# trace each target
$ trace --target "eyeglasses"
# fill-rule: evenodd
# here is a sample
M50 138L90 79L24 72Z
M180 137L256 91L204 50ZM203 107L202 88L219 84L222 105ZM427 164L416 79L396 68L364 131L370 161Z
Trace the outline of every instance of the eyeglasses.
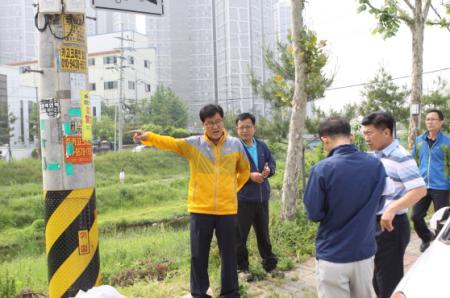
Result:
M220 126L223 124L223 119L221 119L214 121L210 121L204 122L204 126L208 128L211 128L215 126L219 127Z
M252 129L254 127L251 125L247 125L238 127L237 126L237 130L241 131L248 130Z

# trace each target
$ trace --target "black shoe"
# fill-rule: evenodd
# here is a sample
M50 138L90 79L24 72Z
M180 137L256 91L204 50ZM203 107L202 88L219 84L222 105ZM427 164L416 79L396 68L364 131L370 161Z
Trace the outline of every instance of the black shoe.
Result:
M430 246L431 241L422 241L421 245L420 246L420 252L424 253L423 252Z

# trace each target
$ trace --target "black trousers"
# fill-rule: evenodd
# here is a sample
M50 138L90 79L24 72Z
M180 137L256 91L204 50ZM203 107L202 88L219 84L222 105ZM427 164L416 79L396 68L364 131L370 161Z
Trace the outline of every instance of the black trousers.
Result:
M375 292L378 298L389 298L392 294L395 288L403 276L404 272L404 264L403 260L405 251L410 239L410 228L408 218L406 214L395 216L393 222L394 230L390 232L386 230L383 232L380 231L380 227L378 223L376 240L378 248L375 257L375 262L373 284ZM378 222L380 218L378 215Z
M217 215L199 214L191 213L190 218L191 265L190 279L191 293L192 297L212 297L206 294L209 285L208 264L211 241L215 230L215 233L219 249L221 261L221 288L220 297L240 297L239 292L236 259L235 243L236 239L237 219L237 215Z
M428 242L432 240L433 236L432 232L428 228L425 221L425 217L430 206L431 202L433 202L435 212L436 211L444 207L449 206L449 190L443 190L427 189L427 195L415 204L413 208L412 217L414 228L419 237L425 242Z
M238 202L238 224L239 228L237 240L237 262L239 270L249 270L249 261L248 250L246 244L251 226L253 226L256 236L258 248L262 261L262 265L265 271L269 272L276 268L277 264L277 258L272 251L272 246L270 241L268 225L269 225L269 213L268 202L260 203L248 203Z

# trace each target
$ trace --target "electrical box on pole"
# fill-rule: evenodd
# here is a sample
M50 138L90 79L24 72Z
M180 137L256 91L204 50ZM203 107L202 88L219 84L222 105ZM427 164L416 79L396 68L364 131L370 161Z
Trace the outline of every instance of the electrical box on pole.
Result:
M45 240L48 265L49 298L74 297L80 289L87 290L99 284L100 280L99 264L98 225L95 200L95 176L92 146L92 115L88 90L87 53L84 4L83 0L39 0L36 26L39 32L39 54L38 61L41 72L38 97L39 103L43 182L45 201Z

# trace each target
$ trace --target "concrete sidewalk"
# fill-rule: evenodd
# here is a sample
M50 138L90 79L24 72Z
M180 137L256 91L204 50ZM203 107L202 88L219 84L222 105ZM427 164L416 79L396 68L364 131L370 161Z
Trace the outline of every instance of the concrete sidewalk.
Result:
M254 282L244 284L249 297L255 297L259 298L268 297L299 297L310 298L317 297L316 292L315 263L315 258L311 258L303 263L298 265L291 270L285 273L285 277L283 279L279 278L269 278L265 280ZM405 264L405 273L412 265L421 254L419 250L421 242L417 235L412 231L410 243L407 248L404 260Z

